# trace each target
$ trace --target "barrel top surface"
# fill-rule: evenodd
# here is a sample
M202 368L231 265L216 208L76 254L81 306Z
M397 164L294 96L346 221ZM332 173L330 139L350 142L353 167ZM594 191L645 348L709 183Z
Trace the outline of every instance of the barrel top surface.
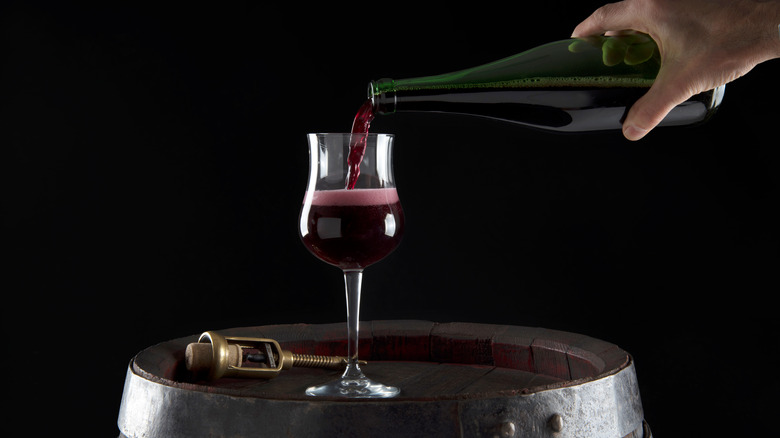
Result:
M360 332L359 357L369 363L361 367L368 377L401 388L401 395L393 400L433 400L512 396L585 383L619 372L632 361L628 353L613 344L584 335L542 328L471 323L441 323L411 320L407 321L361 321ZM186 346L198 340L199 334L157 344L138 353L131 364L134 373L153 382L186 390L254 398L289 400L313 400L303 393L307 387L336 379L340 371L309 368L293 368L272 379L225 378L214 381L197 380L185 367L184 358ZM334 355L344 356L346 352L346 325L342 323L329 324L290 324L235 328L216 331L224 336L253 337L275 339L283 349L299 354Z

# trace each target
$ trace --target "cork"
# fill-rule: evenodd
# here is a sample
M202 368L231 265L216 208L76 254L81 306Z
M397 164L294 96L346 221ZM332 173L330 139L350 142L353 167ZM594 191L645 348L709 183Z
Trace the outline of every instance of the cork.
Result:
M191 343L187 345L185 352L185 361L187 369L193 372L206 371L212 367L213 357L213 351L212 344L208 343ZM240 367L243 359L239 346L234 344L228 344L228 366Z

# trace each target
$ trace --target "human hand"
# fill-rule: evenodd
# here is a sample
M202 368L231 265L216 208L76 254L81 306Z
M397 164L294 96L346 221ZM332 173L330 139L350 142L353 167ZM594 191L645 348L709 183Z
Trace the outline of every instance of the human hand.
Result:
M639 140L662 121L674 107L696 94L713 89L741 77L761 62L780 57L780 37L777 32L780 21L780 0L626 0L602 6L575 28L572 38L585 38L604 34L609 35L630 30L647 34L657 43L661 60L661 67L653 85L631 108L623 124L623 135L630 140ZM605 62L621 62L619 49L609 60L605 52Z

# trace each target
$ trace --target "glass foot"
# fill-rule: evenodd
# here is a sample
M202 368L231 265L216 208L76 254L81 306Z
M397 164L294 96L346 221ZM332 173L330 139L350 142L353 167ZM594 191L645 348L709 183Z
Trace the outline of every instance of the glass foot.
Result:
M387 386L373 381L365 377L359 378L342 378L338 380L321 385L309 387L306 391L306 395L313 396L341 397L352 398L392 398L399 394L400 390L396 387Z

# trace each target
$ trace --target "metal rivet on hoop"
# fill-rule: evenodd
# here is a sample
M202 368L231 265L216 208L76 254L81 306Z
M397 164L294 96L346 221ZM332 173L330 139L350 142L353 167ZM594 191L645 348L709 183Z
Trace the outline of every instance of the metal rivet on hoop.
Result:
M516 425L512 422L505 422L500 425L499 430L499 437L504 438L510 438L515 436L516 430Z
M550 418L548 422L549 425L552 430L556 432L560 432L563 428L563 419L561 415L559 414L555 414L550 417Z

